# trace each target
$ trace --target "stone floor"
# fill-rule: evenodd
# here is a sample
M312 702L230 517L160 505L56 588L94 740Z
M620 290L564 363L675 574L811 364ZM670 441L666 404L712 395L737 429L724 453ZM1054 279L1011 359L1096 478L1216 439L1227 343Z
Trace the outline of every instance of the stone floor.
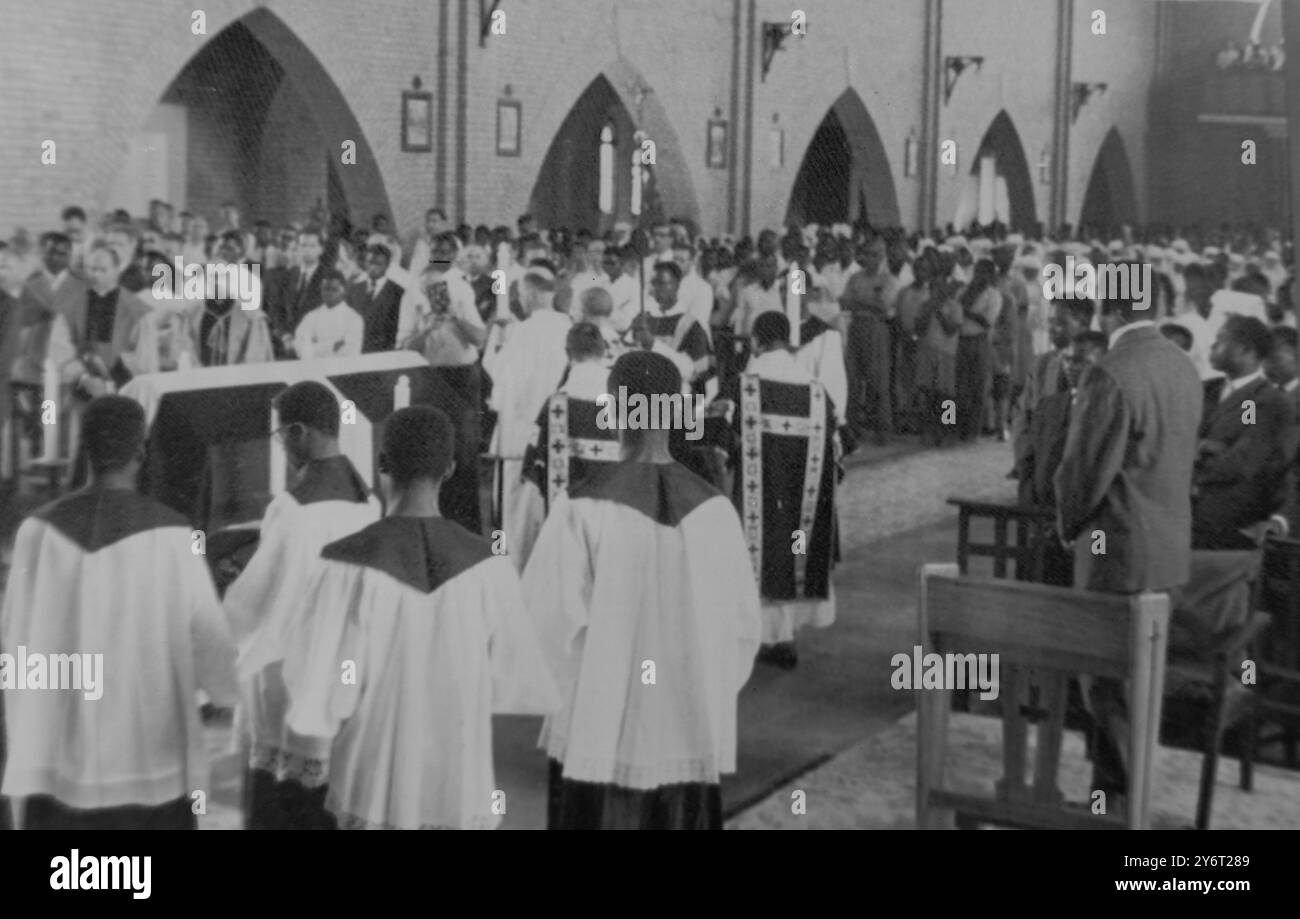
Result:
M890 687L891 655L910 650L916 639L916 570L923 562L955 559L956 512L944 502L951 496L991 499L1012 497L1009 445L989 442L922 452L912 440L901 439L886 447L866 447L851 457L839 497L843 560L835 575L839 619L831 628L800 634L800 666L790 673L759 665L741 695L738 772L723 782L724 809L730 827L907 827L912 821L915 751L912 733L913 695ZM545 825L546 762L535 743L541 720L527 717L499 717L494 720L497 785L506 792L505 828L539 828ZM1300 815L1300 775L1262 767L1252 796L1235 790L1236 763L1225 760L1216 797L1215 826L1291 826L1280 814ZM230 749L229 727L213 726L207 731L213 766L207 813L200 818L204 829L239 828L239 766ZM1187 824L1194 809L1195 780L1189 802L1185 775L1199 773L1199 756L1171 750L1162 760L1156 809L1175 825ZM962 772L975 782L986 781L997 739L997 721L979 718L963 728L958 744ZM1080 740L1074 736L1066 741L1066 791L1082 772ZM808 813L798 817L790 813L790 792L797 787L808 793ZM8 515L0 508L0 529Z
M782 786L763 801L729 821L730 829L913 829L915 825L916 759L916 717L911 713L892 726L853 746L833 760ZM1300 774L1267 766L1256 766L1252 792L1238 788L1238 761L1221 758L1211 813L1211 829L1300 829ZM991 796L994 781L1002 775L1000 721L986 716L953 713L949 726L948 778L954 790ZM1156 752L1153 774L1152 823L1154 829L1190 828L1195 813L1202 758L1198 753L1160 747ZM1083 737L1068 731L1063 744L1059 786L1068 801L1088 802L1090 765L1085 759ZM794 813L795 791L803 791L804 813ZM1028 751L1032 763L1033 731Z

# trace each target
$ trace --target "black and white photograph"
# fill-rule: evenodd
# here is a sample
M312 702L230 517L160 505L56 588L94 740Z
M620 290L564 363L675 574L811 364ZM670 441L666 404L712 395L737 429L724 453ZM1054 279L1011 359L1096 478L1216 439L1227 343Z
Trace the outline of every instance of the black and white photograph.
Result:
M93 830L1300 830L1300 377L1294 239L1300 220L1299 71L1287 53L1300 39L1300 0L604 0L222 0L0 0L0 626L0 829L60 831L96 865ZM1127 844L1063 835L1092 888L1118 900L1139 880L1230 898L1250 888L1252 834L1221 845ZM1046 872L1054 847L1004 833L986 846L928 855L979 870ZM75 853L27 886L88 890ZM216 864L251 837L186 837L217 846L195 861ZM284 856L333 862L328 841ZM140 852L193 845L145 833Z

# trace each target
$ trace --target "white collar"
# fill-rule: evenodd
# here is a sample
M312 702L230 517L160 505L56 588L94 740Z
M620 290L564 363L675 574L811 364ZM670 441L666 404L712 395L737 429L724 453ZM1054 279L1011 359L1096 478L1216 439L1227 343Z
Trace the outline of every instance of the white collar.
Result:
M1110 335L1108 349L1113 349L1120 338L1125 334L1140 328L1155 328L1155 323L1150 320L1140 320L1121 326Z
M1255 372L1239 378L1233 379L1228 379L1220 395L1220 401L1226 401L1231 395L1231 394L1248 386L1255 382L1264 378L1264 371L1261 366Z
M574 398L594 401L597 397L607 393L609 370L601 361L585 362L570 365L569 375L561 391Z
M762 378L778 382L799 383L808 383L814 378L797 363L793 355L789 350L782 348L757 355L750 360L746 372L758 375Z

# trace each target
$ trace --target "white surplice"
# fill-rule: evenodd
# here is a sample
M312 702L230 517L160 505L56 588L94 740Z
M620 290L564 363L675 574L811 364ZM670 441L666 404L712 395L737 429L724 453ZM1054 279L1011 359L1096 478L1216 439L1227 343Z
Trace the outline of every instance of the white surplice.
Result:
M268 507L261 524L258 546L247 567L227 589L223 605L238 644L241 697L236 721L235 742L248 751L249 766L274 774L278 780L294 779L309 788L324 781L323 765L328 761L328 744L290 735L284 724L288 701L278 667L267 662L283 644L307 585L321 563L319 556L325 545L360 530L379 519L382 511L376 497L365 495L358 476L351 488L347 488L346 475L357 476L348 459L340 456L308 464L298 485L277 495Z
M501 465L502 520L508 547L523 539L528 517L527 491L522 480L524 454L533 436L537 415L548 397L556 391L568 361L564 345L572 323L567 314L542 308L514 326L504 346L494 354L484 358L484 368L492 378L491 407L499 413L489 452L503 458ZM515 567L522 569L523 563L517 559Z
M795 362L822 385L832 402L837 426L843 426L846 422L848 384L844 358L844 344L842 335L836 329L828 329L802 345L795 353Z
M678 783L714 783L735 769L737 694L750 674L760 638L759 597L739 520L729 500L682 466L625 462L600 468L556 503L543 526L522 581L550 670L555 674L565 708L545 722L540 743L562 765L564 779L647 789Z
M66 806L85 809L159 805L211 789L196 692L200 687L219 705L235 704L234 645L203 556L194 554L191 526L177 513L129 491L81 491L41 508L19 527L0 620L0 649L7 654L101 654L100 698L88 699L82 690L24 689L4 692L9 756L0 793L9 796L50 795Z
M332 738L327 806L338 817L340 828L492 828L500 822L494 775L491 714L543 714L556 710L561 702L543 661L513 566L505 557L492 555L489 542L442 518L389 517L326 548L322 567L303 597L301 627L284 647L283 673L290 700L288 727L299 735Z

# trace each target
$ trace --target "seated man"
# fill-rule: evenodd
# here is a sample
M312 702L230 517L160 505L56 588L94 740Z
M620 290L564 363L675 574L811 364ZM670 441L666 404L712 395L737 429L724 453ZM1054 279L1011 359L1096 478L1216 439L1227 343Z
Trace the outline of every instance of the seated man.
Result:
M287 728L298 735L332 739L327 805L343 829L493 828L500 820L494 774L491 717L494 713L544 714L559 708L560 698L542 659L514 569L506 555L494 555L487 540L442 517L439 510L439 487L450 472L455 449L452 422L438 409L416 406L399 410L386 420L379 462L387 498L387 517L324 548L318 570L303 594L296 625L267 659L280 659L289 701Z
M1269 329L1258 319L1232 314L1225 320L1216 337L1210 353L1211 365L1226 376L1205 383L1206 402L1200 428L1193 484L1193 548L1217 550L1244 550L1256 547L1260 535L1252 530L1277 512L1294 422L1286 397L1264 377L1263 362L1268 358L1272 344Z
M274 400L281 427L276 431L296 476L295 485L272 500L262 522L258 547L247 567L227 590L223 603L240 647L240 669L243 676L240 741L249 745L245 829L305 829L329 826L330 819L323 810L328 746L313 745L309 739L293 737L284 726L286 699L278 667L261 668L262 646L273 647L317 565L321 549L330 542L356 532L380 517L380 506L348 458L339 451L340 406L332 392L320 382L302 381L281 392Z
M234 645L203 558L192 552L191 525L171 510L134 492L134 483L144 456L145 414L136 401L108 395L89 404L83 419L83 438L91 473L90 485L34 512L19 528L0 621L0 646L8 653L51 655L49 677L68 673L57 661L69 657L72 684L59 691L6 692L8 760L0 794L27 799L22 822L29 829L194 829L197 821L191 808L196 792L211 792L196 692L201 687L218 706L235 703Z

